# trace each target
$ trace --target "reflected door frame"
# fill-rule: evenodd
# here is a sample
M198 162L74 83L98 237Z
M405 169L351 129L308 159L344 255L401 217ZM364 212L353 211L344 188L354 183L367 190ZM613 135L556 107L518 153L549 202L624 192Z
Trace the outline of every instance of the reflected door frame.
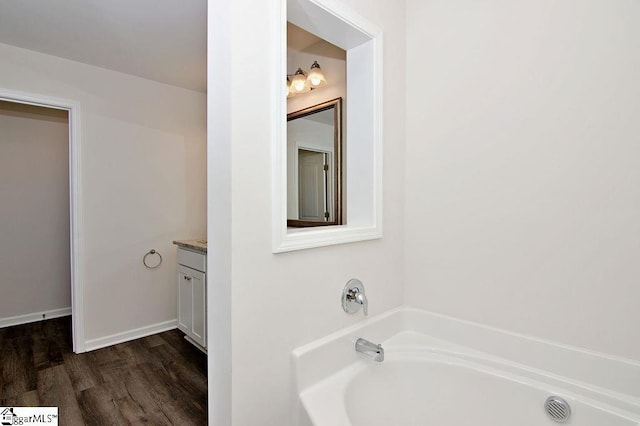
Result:
M299 214L298 219L302 221L314 219L308 218L301 214L304 210L302 205L303 201L300 195L301 180L300 169L301 166L299 160L301 151L323 154L323 163L324 169L322 175L322 193L323 191L322 201L323 217L325 222L331 222L335 220L335 209L331 202L333 194L333 188L335 181L332 152L322 149L296 144L296 151L297 155L294 159L294 181L296 186L295 191L297 195L298 210Z

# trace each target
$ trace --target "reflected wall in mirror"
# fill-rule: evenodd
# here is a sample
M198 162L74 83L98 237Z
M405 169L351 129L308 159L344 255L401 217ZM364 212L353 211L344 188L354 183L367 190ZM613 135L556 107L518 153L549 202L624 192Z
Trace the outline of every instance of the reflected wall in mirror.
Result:
M288 159L287 188L287 225L291 227L310 227L342 224L342 98L337 98L287 115L287 155Z

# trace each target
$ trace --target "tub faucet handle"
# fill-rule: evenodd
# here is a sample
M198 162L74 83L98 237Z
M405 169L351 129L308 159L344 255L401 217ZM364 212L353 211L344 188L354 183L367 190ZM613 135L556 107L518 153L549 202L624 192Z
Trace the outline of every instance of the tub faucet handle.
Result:
M368 314L368 300L364 293L365 292L360 292L356 290L355 294L355 298L356 302L362 305L364 315L367 316Z
M342 296L342 306L345 312L352 314L358 311L362 307L364 315L368 315L368 300L366 296L363 283L357 279L352 279L347 282L344 288Z

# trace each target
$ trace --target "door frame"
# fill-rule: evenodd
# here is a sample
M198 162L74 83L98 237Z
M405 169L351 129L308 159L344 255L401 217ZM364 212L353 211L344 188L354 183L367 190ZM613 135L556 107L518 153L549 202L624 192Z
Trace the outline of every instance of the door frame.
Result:
M85 352L84 310L82 260L82 216L81 163L81 112L80 103L77 101L5 89L0 87L0 100L68 111L69 139L69 186L70 204L69 209L70 231L71 295L73 352L78 353Z
M300 150L305 151L323 154L330 171L334 172L333 152L322 148L318 148L296 143L296 154L294 160L294 180L295 180L298 210L298 219L304 222L304 219L300 219L300 169L299 171L300 164L299 160L300 156ZM332 222L336 221L335 202L331 203L330 201L334 196L333 191L335 180L335 173L331 173L329 181L325 181L324 196L324 205L332 204L328 207L332 212L333 219ZM325 170L325 178L328 172Z

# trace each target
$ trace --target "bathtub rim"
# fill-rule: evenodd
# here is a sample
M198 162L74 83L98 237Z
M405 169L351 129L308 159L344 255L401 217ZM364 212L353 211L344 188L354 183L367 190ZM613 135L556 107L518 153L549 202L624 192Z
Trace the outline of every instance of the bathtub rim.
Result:
M635 395L627 391L632 385L628 384L622 389L604 385L606 381L610 383L622 378L625 382L640 383L640 362L626 358L522 334L409 306L403 305L340 330L296 348L291 352L292 372L292 414L295 424L299 424L306 411L302 405L300 395L306 390L338 372L362 360L353 348L356 339L362 337L381 344L403 331L413 331L439 339L443 333L456 345L483 353L499 362L508 361L526 367L551 373L563 378L583 383L640 401L640 388ZM615 379L603 380L608 375L613 375ZM505 352L505 348L514 349ZM568 370L569 374L560 374Z

